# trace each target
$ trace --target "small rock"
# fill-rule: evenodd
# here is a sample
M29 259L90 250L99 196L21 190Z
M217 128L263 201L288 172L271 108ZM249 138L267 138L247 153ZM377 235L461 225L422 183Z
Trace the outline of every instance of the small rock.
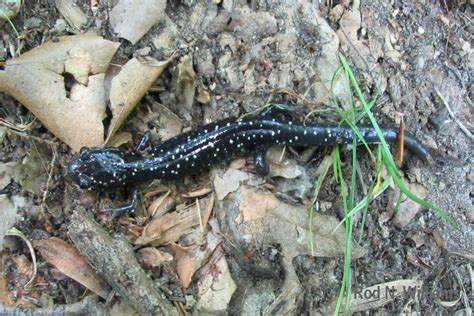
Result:
M467 211L465 212L466 218L469 224L474 224L474 208L473 208L469 210L465 210Z
M405 197L405 200L401 203L398 211L395 215L394 220L394 224L399 227L405 227L416 215L422 208L421 205ZM409 184L409 190L413 193L420 197L424 199L426 197L427 193L426 189L422 185L414 183Z
M471 173L468 173L466 177L467 177L467 179L470 183L474 183L474 172L469 172Z

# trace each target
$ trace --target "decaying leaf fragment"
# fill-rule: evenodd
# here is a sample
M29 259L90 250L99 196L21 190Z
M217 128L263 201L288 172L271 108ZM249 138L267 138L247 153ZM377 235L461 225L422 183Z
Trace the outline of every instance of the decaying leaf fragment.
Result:
M62 140L74 150L78 151L83 146L99 146L103 144L104 136L103 120L105 114L106 104L104 88L104 79L107 68L119 45L94 34L81 35L61 37L57 40L48 42L16 58L6 62L4 71L0 71L0 91L9 94L25 106L56 136ZM70 89L66 89L66 77L72 78Z

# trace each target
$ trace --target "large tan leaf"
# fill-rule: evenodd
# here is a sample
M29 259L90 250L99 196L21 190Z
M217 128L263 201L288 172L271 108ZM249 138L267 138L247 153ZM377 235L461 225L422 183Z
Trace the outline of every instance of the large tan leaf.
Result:
M80 35L61 37L57 40L48 42L14 59L7 61L4 71L0 71L0 91L5 92L16 99L25 106L55 135L77 151L83 146L99 146L103 144L104 136L102 120L104 119L106 105L104 87L104 77L110 61L120 44L105 40L101 37L93 34ZM66 73L70 74L74 80L71 85L68 96L65 86L65 78Z

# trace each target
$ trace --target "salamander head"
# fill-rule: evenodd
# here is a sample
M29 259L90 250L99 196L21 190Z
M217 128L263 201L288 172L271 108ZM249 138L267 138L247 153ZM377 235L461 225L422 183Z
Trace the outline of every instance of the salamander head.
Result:
M76 183L83 189L99 192L108 191L113 191L124 187L126 179L126 173L123 172L124 162L122 152L116 148L91 148L83 147L80 151L79 155L73 158L68 167L68 172Z

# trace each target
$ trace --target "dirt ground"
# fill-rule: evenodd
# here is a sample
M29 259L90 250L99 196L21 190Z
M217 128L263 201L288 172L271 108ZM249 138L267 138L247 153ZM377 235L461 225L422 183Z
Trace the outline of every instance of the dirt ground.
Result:
M118 132L127 151L140 133L150 130L153 143L214 120L246 114L269 102L286 102L302 110L300 118L317 109L308 119L315 122L339 122L332 96L347 110L344 79L332 80L340 65L340 52L348 59L366 99L379 96L372 110L380 124L399 124L402 114L406 129L428 146L435 160L427 164L408 154L401 172L411 190L447 212L457 225L449 224L434 212L403 198L397 211L398 192L393 186L370 204L364 228L361 213L354 218L351 272L353 297L351 313L405 313L470 315L474 299L474 239L473 94L472 5L467 1L442 0L400 1L205 1L162 2L160 18L132 44L127 32L137 26L130 24L119 32L120 19L147 20L145 12L135 10L114 19L115 2L76 1L87 22L78 28L50 1L26 1L11 21L19 34L5 21L2 31L1 72L7 72L9 60L49 41L60 44L62 36L93 32L110 41L120 44L106 72L110 74L135 57L168 62ZM128 199L126 191L110 196L99 196L80 190L67 176L67 165L73 155L75 138L51 132L51 123L38 119L18 101L28 99L1 93L0 208L5 217L0 226L2 237L0 288L0 314L26 311L19 308L36 308L35 313L123 314L160 312L166 314L333 314L343 275L344 226L335 229L344 215L340 186L329 171L317 200L314 236L308 234L308 206L312 205L313 188L331 148L284 150L276 147L267 154L272 173L264 178L257 176L248 156L172 183L157 181L142 188L138 212L114 220L104 209ZM363 199L375 175L370 156L359 149L358 200ZM99 118L100 128L113 129L115 109L108 109ZM75 94L65 70L61 75L61 95ZM55 93L47 87L26 87L39 100ZM343 171L349 175L351 154L348 147L342 147ZM70 134L85 134L87 128L73 128ZM0 77L0 81L12 80L13 73ZM389 296L386 290L396 288L397 295ZM315 248L312 252L308 240L313 240ZM134 76L125 83L133 86ZM19 86L28 81L19 78ZM87 74L92 81L92 69Z

